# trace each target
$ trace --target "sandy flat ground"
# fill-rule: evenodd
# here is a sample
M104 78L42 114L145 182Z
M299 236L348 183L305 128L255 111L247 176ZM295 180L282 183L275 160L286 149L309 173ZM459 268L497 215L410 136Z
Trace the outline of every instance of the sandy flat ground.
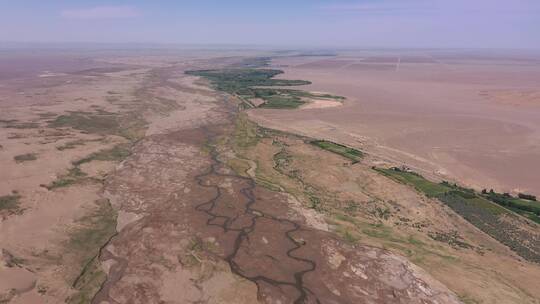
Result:
M126 130L130 124L122 117L145 117L139 128L148 137L174 129L203 123L214 101L198 91L209 89L195 82L194 77L184 77L183 69L195 68L194 63L204 66L205 54L179 52L168 54L148 52L141 56L129 52L113 51L91 56L84 51L74 52L62 51L33 53L29 51L0 53L0 173L0 198L4 199L10 195L17 198L18 208L5 208L3 200L0 205L0 302L21 303L59 303L77 294L79 288L72 287L76 277L85 271L83 267L88 261L87 254L96 254L106 240L100 240L101 244L86 244L94 248L82 251L73 246L79 232L97 228L102 220L88 222L96 212L97 202L107 201L104 186L105 179L116 170L119 160L93 160L78 166L85 179L56 188L47 188L54 182L63 179L75 166L73 162L86 158L99 151L106 151L118 145L127 144L129 140L108 129L97 130L98 120L90 118L87 126L94 126L87 130L67 127L55 127L50 123L62 115L69 118L73 115L112 115L121 125L119 131ZM119 210L119 227L139 218ZM30 160L18 162L16 156L31 155ZM103 232L96 230L92 234L99 238ZM212 61L206 65L216 65ZM114 218L114 214L104 214Z
M216 68L242 63L241 52L134 54L106 53L90 60L81 54L51 54L41 57L0 54L0 196L18 196L19 208L0 210L0 303L201 303L290 303L305 296L307 303L353 303L365 298L375 303L406 302L459 303L454 293L488 302L537 303L538 266L530 264L438 204L371 171L371 159L406 163L430 173L457 178L473 184L518 188L534 192L534 171L538 169L538 102L536 60L517 57L463 58L450 53L408 55L344 53L339 57L289 57L273 61L287 71L281 77L313 80L309 90L347 96L346 102L316 98L297 110L251 110L251 116L263 125L358 146L374 155L354 166L291 135L274 135L241 148L239 142L252 140L251 125L234 115L237 105L235 98L210 89L204 80L183 74L185 70ZM363 229L376 224L383 233L395 225L402 247L387 250L388 241L366 233L359 243L341 240L339 227L350 229ZM355 203L348 222L310 207L313 202L302 189L304 181L321 196L326 209L340 211L345 204ZM458 233L476 249L460 250L429 238L429 232ZM129 155L109 158L90 157L96 153L128 145ZM87 117L91 122L59 127L50 122L60 117ZM258 178L291 188L291 193L273 191L254 181ZM120 130L128 133L99 128L110 114L116 117ZM372 214L375 201L378 207L393 208L383 222ZM72 174L87 174L64 186L48 187ZM275 161L279 153L290 156L279 170ZM246 163L245 176L228 165ZM444 255L425 253L424 246ZM24 162L16 159L23 155L34 156ZM77 161L89 157L89 161L77 165Z
M487 53L458 51L402 51L360 51L341 54L335 57L285 57L273 60L273 64L284 70L283 78L311 80L314 84L304 87L310 90L330 92L349 98L342 107L305 109L297 111L258 109L250 113L256 120L316 137L332 138L362 148L392 162L404 163L426 174L459 181L477 188L492 188L504 191L523 191L540 194L540 184L537 173L540 169L540 55L514 52Z

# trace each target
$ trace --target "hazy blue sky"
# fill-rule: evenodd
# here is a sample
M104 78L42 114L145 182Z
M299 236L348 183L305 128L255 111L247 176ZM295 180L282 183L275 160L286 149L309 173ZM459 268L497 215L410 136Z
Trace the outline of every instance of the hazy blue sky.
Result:
M0 0L0 41L85 42L143 42L201 44L242 44L307 46L416 47L469 47L540 48L540 0L351 0L333 1L311 0L244 0L110 1Z

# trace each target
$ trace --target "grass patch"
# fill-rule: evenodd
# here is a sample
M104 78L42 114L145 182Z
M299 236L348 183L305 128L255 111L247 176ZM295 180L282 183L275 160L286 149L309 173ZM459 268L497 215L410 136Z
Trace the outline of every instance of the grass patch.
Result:
M66 301L70 304L81 303L89 303L92 298L105 280L106 276L99 265L98 256L100 250L116 232L116 213L108 200L104 199L96 201L96 208L91 212L77 221L78 228L70 233L70 237L66 244L66 251L68 255L72 257L82 270L72 281L72 287L78 291Z
M364 155L361 151L351 148L347 147L347 146L324 140L314 140L309 143L325 150L329 151L342 156L350 160L354 163L359 162Z
M87 261L98 253L98 249L115 233L116 221L116 214L109 201L105 199L96 201L97 208L77 221L79 228L71 232L69 240L67 245L70 250L81 254L87 257Z
M68 114L58 116L56 119L48 122L48 126L53 128L68 127L87 133L103 135L115 135L123 137L131 141L139 140L144 135L145 123L140 114L132 113L127 113L120 115L104 111L99 111L97 112L71 112Z
M337 226L335 228L335 232L344 240L348 243L351 244L356 244L360 241L361 237L354 227L349 227L349 225L345 225L341 224L337 223L333 223Z
M309 208L322 212L323 211L323 207L321 205L322 202L320 198L309 193L309 191L306 191L305 194L308 198L310 203Z
M438 232L432 232L428 233L428 235L431 239L448 244L454 248L458 248L469 249L473 248L473 246L463 241L463 240L460 235L455 231L453 231L448 233Z
M134 142L144 137L147 128L147 124L141 113L131 112L119 118L120 128L117 135L121 136L127 139L132 142Z
M467 295L460 295L459 298L464 304L480 304L483 303Z
M129 150L129 145L125 144L120 144L113 147L113 148L101 150L97 152L93 153L86 157L72 163L76 166L80 166L82 164L90 162L94 160L107 161L120 161L128 157L131 153L130 148Z
M14 194L8 195L0 196L0 211L14 211L19 209L20 200L21 196L15 193Z
M104 114L81 112L71 112L71 113L59 116L55 119L49 122L49 127L55 128L62 127L68 127L89 133L93 133L105 135L117 134L120 126L120 125L115 114Z
M29 129L38 128L39 124L35 122L20 122L16 120L0 120L0 124L5 128L16 129Z
M247 177L248 177L247 171L250 169L250 165L245 161L240 159L235 158L227 161L227 166L231 168L233 171L242 176Z
M336 214L335 217L335 219L342 221L347 222L354 224L356 223L356 222L355 218L344 214Z
M73 149L79 146L81 146L85 144L85 141L83 140L76 140L68 142L60 146L57 146L56 149L60 151L71 149Z
M256 124L250 121L245 114L240 114L236 120L235 124L236 124L235 130L233 136L233 144L237 149L239 148L243 149L254 146L258 143L260 138L258 134L258 128Z
M97 293L100 287L105 281L107 277L105 273L101 270L101 266L97 258L92 259L89 264L85 267L83 275L77 280L76 284L73 284L73 288L78 291L73 295L67 299L66 303L71 304L81 304L90 303L95 294Z
M254 98L262 98L265 102L258 107L264 108L281 109L292 109L297 108L306 103L294 93L294 90L288 90L266 89L254 89Z
M362 229L362 233L373 238L388 240L388 241L400 243L404 243L406 242L396 238L395 239L392 229L387 226L385 226L382 224L371 224L369 228Z
M522 216L527 218L532 221L538 224L540 224L540 216L535 213L526 211L524 210L511 207L505 207L507 208Z
M27 154L18 155L14 157L14 159L16 163L20 163L29 161L33 161L37 159L37 154L35 153L25 153Z
M281 189L279 184L275 182L271 181L261 177L257 176L255 180L255 181L258 185L271 191L278 192L279 192L283 189Z
M435 197L439 195L443 194L454 189L444 184L440 184L432 182L426 179L417 173L406 171L396 168L385 169L381 168L375 168L375 170L382 174L391 178L399 182L413 186L416 190L421 192L430 197Z
M124 159L129 156L131 152L128 144L119 144L110 149L106 149L93 153L88 156L72 163L75 166L68 170L67 174L65 174L59 177L49 185L41 185L49 190L70 186L87 180L96 180L88 177L89 176L80 169L80 165L96 160L107 161L120 161Z
M43 186L49 190L53 190L59 188L70 186L74 184L76 184L84 180L87 176L87 174L82 171L78 166L68 169L68 173L63 175L59 177L49 185L47 185Z
M38 114L39 117L45 119L49 119L53 118L57 116L57 114L52 112L43 112Z

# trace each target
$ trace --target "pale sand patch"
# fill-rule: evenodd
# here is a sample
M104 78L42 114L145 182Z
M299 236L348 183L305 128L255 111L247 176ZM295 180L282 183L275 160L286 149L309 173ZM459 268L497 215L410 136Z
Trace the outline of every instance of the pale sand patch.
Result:
M265 103L265 101L261 98L253 98L248 100L256 107L260 107L259 106Z
M114 67L108 72L96 72L68 74L41 69L22 81L2 82L0 89L0 124L0 167L3 173L0 179L0 195L7 195L16 189L21 196L20 202L21 212L0 221L0 247L9 250L15 256L24 260L24 267L34 270L37 283L34 289L18 295L9 303L62 303L72 292L63 275L67 270L75 272L80 265L74 265L65 260L58 264L56 259L64 253L62 245L79 218L85 215L94 205L95 200L103 198L101 184L72 185L50 191L40 186L49 184L74 166L71 162L87 157L92 153L126 142L122 137L91 134L69 128L48 128L48 122L71 111L122 113L139 109L141 100L148 103L150 108L144 113L152 127L150 134L163 132L167 129L175 129L199 123L205 118L204 112L209 110L208 103L214 103L209 89L194 85L195 77L183 77L178 83L156 84L147 79L149 68L140 68L118 71ZM81 169L91 177L103 178L115 168L113 162L93 161L81 165ZM118 229L136 220L138 215L127 212L120 212ZM15 163L14 156L35 152L38 160L22 163ZM159 55L148 59L149 65L169 66L169 62ZM0 272L0 280L11 282L15 276L2 270ZM132 58L128 61L139 64L146 58ZM79 142L80 144L65 148L68 142ZM142 94L139 89L143 83L152 87L145 87ZM152 98L167 98L153 104ZM184 106L190 106L194 111L182 111ZM9 124L22 125L22 127L4 127ZM177 102L177 106L166 101ZM182 74L181 70L173 73Z
M42 78L47 77L64 76L67 74L63 73L54 73L46 71L43 73L38 75L38 77Z
M422 53L402 58L399 70L367 71L360 69L341 69L339 65L309 66L295 67L299 58L280 58L273 60L273 64L283 66L284 74L277 75L277 79L306 79L313 83L302 88L309 91L325 91L349 97L345 106L328 108L318 111L315 118L312 111L283 111L264 109L249 110L249 112L270 121L279 129L292 131L301 130L302 134L313 137L334 138L344 144L355 146L357 140L350 138L349 133L359 134L366 139L363 144L367 152L416 168L421 172L434 174L442 169L448 174L442 178L458 180L471 187L477 186L492 188L500 192L518 189L535 194L540 190L535 173L540 169L539 154L540 127L538 120L540 107L534 106L540 73L540 66L516 64L511 53L506 58L496 59L454 54L452 60L436 57L447 55ZM502 106L496 99L488 100L480 92L496 92L510 102L529 106ZM360 51L348 54L348 58L366 57L366 52ZM335 126L334 130L322 130L328 125ZM418 58L432 63L417 63Z
M21 294L13 298L9 303L12 304L33 304L37 303L52 304L60 303L57 298L53 296L45 295L38 293L37 289L35 288L27 292Z
M215 304L224 303L261 303L257 296L257 289L256 285L249 281L238 277L232 273L223 271L215 273L210 279L203 284L202 288L205 294L218 295L210 299L209 303Z
M218 271L212 274L210 278L195 285L194 283L193 276L202 275L204 267L213 267L212 265L202 265L187 269L178 266L174 272L167 272L163 277L160 292L161 298L169 303L179 303L198 302L205 298L206 303L214 304L223 303L261 303L257 298L257 290L254 284L246 280L240 278L229 272L222 271Z
M86 163L82 164L80 167L82 171L90 176L90 177L103 178L112 171L113 171L116 166L116 163L112 161L93 160L93 161Z
M0 223L0 243L3 247L19 251L32 252L39 252L50 248L52 240L59 240L66 227L85 214L85 206L92 206L96 200L100 199L98 185L76 185L68 187L58 189L54 191L49 191L43 188L30 194L25 197L27 208L21 216L12 216L1 222Z
M122 210L118 211L117 222L116 231L120 231L126 226L131 223L136 221L143 217L143 215L141 214L134 213L130 212L126 212Z
M323 99L306 99L307 103L301 106L300 109L313 109L328 108L342 106L343 104L344 103L335 100Z
M485 90L487 91L482 91L478 94L484 97L489 100L493 101L498 104L502 105L515 106L540 106L540 91L536 90Z
M207 114L214 106L215 98L210 95L204 95L204 93L193 93L174 90L167 88L156 89L154 93L160 97L169 99L175 101L177 108L166 113L155 113L150 115L146 115L145 118L149 123L146 136L165 133L173 130L177 130L203 124L206 120ZM194 81L194 78L189 78L190 81Z
M193 276L191 271L178 266L175 272L168 272L164 274L160 292L162 300L173 303L179 303L198 302L203 298L203 294L191 281Z
M171 81L179 84L184 87L191 89L208 92L214 92L208 85L206 80L200 79L199 77L195 76L191 76L185 75L185 76L172 80Z
M19 294L33 289L36 283L36 278L34 274L27 270L16 266L12 267L7 267L3 265L0 265L0 303L2 300L1 296L7 294L11 291Z
M329 231L329 227L324 218L324 216L313 209L309 209L302 206L302 205L292 194L286 193L287 198L291 208L303 216L304 216L307 225L315 229L325 231Z

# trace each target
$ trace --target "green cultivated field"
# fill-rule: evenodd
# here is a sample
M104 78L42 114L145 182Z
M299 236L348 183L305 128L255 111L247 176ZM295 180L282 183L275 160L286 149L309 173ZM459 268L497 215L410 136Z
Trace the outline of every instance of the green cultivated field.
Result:
M402 183L411 185L417 190L424 193L427 197L434 197L452 190L452 189L444 184L438 184L427 180L420 175L413 172L408 172L400 170L394 169L385 169L377 168L376 170L384 175L389 177Z
M355 163L359 162L363 156L363 153L360 151L343 145L328 141L324 140L316 140L309 142L313 145L317 146L321 148L340 155L351 160L354 164Z
M278 88L267 88L274 86L280 87L306 85L312 83L304 80L273 79L276 76L283 73L283 71L274 69L269 69L247 68L243 67L241 68L231 68L215 70L207 70L187 71L185 74L203 77L209 80L213 87L217 90L229 93L240 98L252 107L251 99L261 99L265 102L258 106L263 108L286 109L297 108L306 102L301 99L303 98L336 99L341 100L345 98L326 94L313 94L309 92L298 90ZM249 63L240 66L251 66Z
M524 215L533 220L535 215L525 214L521 208L532 205L536 202L528 202L524 200L506 196L507 202L512 202L519 207L509 208L500 200L500 196L504 195L494 193L482 194L478 193L471 189L464 188L447 182L437 183L428 180L414 172L406 171L396 168L385 169L379 168L373 169L399 182L412 186L418 191L423 193L429 197L436 198L442 202L475 226L511 249L524 258L530 261L540 263L540 240L535 236L511 221L503 220L503 217L519 220L518 216L514 212ZM496 203L495 197L499 198Z
M528 218L533 221L540 224L540 202L536 201L523 199L514 197L506 193L503 194L494 192L492 191L488 192L484 190L481 195L485 198L499 205L509 209L523 216Z

